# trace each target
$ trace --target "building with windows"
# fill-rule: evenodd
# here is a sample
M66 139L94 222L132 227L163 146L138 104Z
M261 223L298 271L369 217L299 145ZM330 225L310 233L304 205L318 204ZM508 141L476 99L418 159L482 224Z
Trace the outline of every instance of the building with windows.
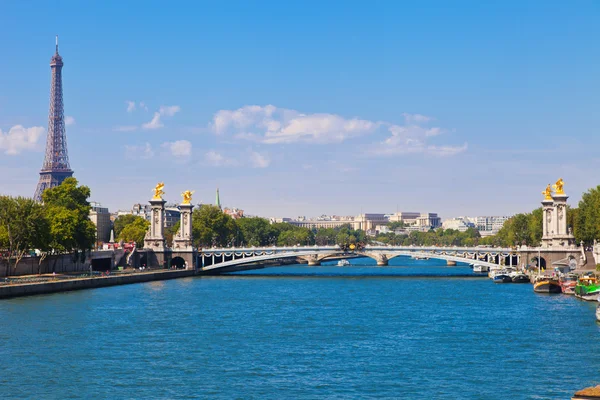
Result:
M417 212L396 212L389 217L389 222L402 222L406 224L407 225L414 225L419 217L421 216L421 213Z
M174 204L168 204L165 206L164 221L164 228L170 228L176 224L180 219L180 211L178 206ZM134 204L130 213L121 212L117 215L122 215L129 214L142 217L150 222L151 216L151 206L148 204Z
M475 228L475 224L467 219L462 217L456 217L458 218L453 218L445 220L442 224L442 229L451 229L463 232L470 228Z
M479 231L482 236L487 236L496 234L503 226L506 221L512 217L508 216L480 216L474 217L467 218L472 222L476 225L475 226Z
M90 220L95 224L96 228L96 242L109 242L111 230L112 228L111 215L108 208L102 207L100 203L91 202L91 208L89 216Z
M416 220L415 225L419 231L428 231L432 229L436 229L442 226L441 219L437 213L421 213L419 217Z

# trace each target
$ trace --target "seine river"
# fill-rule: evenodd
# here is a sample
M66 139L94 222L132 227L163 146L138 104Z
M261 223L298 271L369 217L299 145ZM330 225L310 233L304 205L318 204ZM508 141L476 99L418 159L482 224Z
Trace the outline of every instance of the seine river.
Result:
M436 260L420 261L397 257L390 267L363 266L277 267L230 276L182 279L0 301L0 398L64 399L69 398L95 399L138 398L307 399L390 398L415 399L567 399L578 389L600 383L600 328L594 317L595 305L562 295L538 295L529 284L493 284L489 279L473 278L469 267L448 267ZM358 258L353 264L373 262Z

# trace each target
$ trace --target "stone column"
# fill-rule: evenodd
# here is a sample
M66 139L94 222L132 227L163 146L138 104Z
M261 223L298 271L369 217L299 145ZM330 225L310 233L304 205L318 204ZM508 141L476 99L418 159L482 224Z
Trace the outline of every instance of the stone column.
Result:
M144 240L144 248L153 250L156 252L164 252L166 245L164 235L164 206L166 201L161 199L157 200L150 200L151 208L151 223L149 231L148 231Z
M177 252L188 252L193 251L192 234L192 214L193 204L182 204L179 206L180 210L180 226L179 230L175 236L173 240L173 250Z
M547 199L542 201L543 215L543 226L542 247L551 247L552 243L552 239L554 235L554 229L555 209L553 205L553 200Z
M554 213L553 228L555 233L552 238L553 246L562 247L575 245L574 236L567 230L567 202L568 196L565 194L556 194L552 196L554 201L553 203Z

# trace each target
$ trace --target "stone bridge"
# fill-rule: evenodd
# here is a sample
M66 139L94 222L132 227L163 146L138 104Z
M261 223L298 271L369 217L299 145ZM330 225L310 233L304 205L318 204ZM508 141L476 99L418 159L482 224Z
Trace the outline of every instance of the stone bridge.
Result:
M218 272L229 268L257 263L256 268L262 268L265 261L290 259L297 259L307 261L309 265L319 265L324 259L344 255L358 255L373 258L379 266L388 265L389 260L399 256L435 258L453 262L463 262L495 267L499 265L518 265L520 261L519 253L510 248L460 247L429 247L407 246L369 246L353 251L344 250L338 246L295 246L291 247L226 248L219 248L203 249L198 251L197 267L200 272L205 271Z

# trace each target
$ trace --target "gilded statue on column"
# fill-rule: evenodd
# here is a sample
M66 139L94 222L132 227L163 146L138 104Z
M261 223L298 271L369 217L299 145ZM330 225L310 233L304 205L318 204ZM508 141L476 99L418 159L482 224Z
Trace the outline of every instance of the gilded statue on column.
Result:
M552 191L551 184L548 184L546 188L542 193L545 197L544 196L544 200L552 200Z
M184 191L181 195L183 199L182 204L187 205L191 204L192 196L194 192L195 191L191 191L187 190L188 191Z
M152 199L153 200L162 200L162 194L163 196L165 192L163 191L164 185L164 184L165 183L161 182L157 184L154 189L154 195Z
M562 178L559 178L553 186L557 195L563 195L565 194L563 188L564 183Z

